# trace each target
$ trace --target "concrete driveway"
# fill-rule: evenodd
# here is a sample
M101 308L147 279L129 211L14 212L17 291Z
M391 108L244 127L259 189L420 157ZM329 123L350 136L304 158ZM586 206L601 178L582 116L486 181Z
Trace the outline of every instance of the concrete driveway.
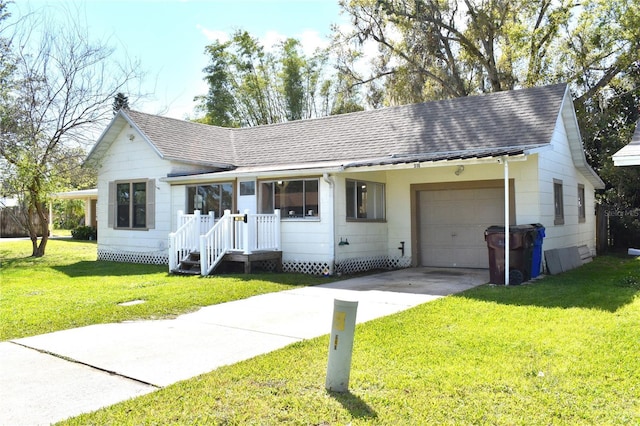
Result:
M489 270L426 268L412 268L355 278L313 287L305 287L202 308L195 312L170 320L138 321L95 325L9 341L0 343L0 425L48 424L148 393L182 380L281 348L295 342L330 333L334 299L358 301L357 322L361 323L408 309L417 305L489 282Z

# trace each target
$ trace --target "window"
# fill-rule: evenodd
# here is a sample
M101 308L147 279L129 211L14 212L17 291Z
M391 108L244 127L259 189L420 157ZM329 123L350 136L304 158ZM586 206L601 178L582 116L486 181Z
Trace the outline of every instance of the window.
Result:
M216 218L220 217L224 214L224 210L231 210L233 201L233 187L232 183L222 183L216 184L193 186L187 188L187 212L191 214L196 210L200 210L201 214L205 215L214 212Z
M364 181L346 180L346 215L347 219L371 220L385 220L385 203L384 192L385 188L384 184Z
M239 189L239 195L244 196L255 195L255 182L253 181L241 181L239 184L240 188Z
M293 180L271 181L260 182L259 201L259 207L260 213L272 213L276 209L281 209L281 217L300 218L312 218L318 216L319 206L318 201L319 179L305 179L303 180Z
M579 223L584 223L586 220L585 196L585 189L583 184L578 184L578 217Z
M109 182L109 199L108 226L112 228L123 229L149 229L154 227L155 217L155 184L153 180L137 180L133 181Z
M564 213L563 190L563 184L561 180L553 179L554 195L554 225L560 225L564 224Z

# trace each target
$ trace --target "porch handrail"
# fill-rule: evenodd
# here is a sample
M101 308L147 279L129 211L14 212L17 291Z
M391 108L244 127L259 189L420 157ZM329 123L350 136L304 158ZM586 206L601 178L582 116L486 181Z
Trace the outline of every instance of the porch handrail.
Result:
M201 275L209 275L227 253L236 252L250 254L255 251L281 250L280 223L280 210L275 210L273 214L250 214L247 209L244 214L232 214L230 210L225 210L223 216L216 222L213 214L204 217L197 209L192 215L186 215L180 210L177 216L177 230L169 235L169 271L177 270L181 262L188 259L192 252L200 252L200 269Z
M176 270L180 261L187 259L191 252L198 250L199 246L199 236L210 229L215 222L213 211L208 215L201 215L199 210L195 210L193 214L184 214L182 210L177 212L177 228L175 232L169 234L169 271Z
M281 243L280 236L280 210L275 210L273 214L250 214L247 209L244 214L232 214L229 210L225 210L224 214L208 232L200 237L200 255L201 275L209 275L226 254L232 252L241 252L245 254L250 254L254 251L261 250L280 250Z
M231 245L231 224L233 219L230 210L225 210L223 215L213 226L210 230L199 238L201 275L205 276L212 272L222 259L226 253L230 251Z

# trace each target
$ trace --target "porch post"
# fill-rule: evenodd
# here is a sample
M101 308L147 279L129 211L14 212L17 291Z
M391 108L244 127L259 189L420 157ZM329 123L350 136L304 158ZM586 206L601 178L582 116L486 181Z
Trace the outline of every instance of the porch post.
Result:
M225 221L223 227L223 237L225 246L224 249L225 251L229 250L233 248L233 225L234 225L231 221L231 210L227 209L228 210L224 210L224 214L223 219Z
M243 223L243 236L244 254L251 254L255 247L256 235L256 227L253 220L249 218L249 214L250 210L247 208L244 212L247 222Z
M509 224L510 226L509 215L509 172L508 161L507 156L503 157L504 171L504 208L505 224L504 222L505 230L505 245L504 249L505 253L505 260L504 258L505 266L505 277L504 279L505 283L505 287L509 285L510 253L510 232Z
M192 237L191 235L192 240L190 250L199 250L199 238L201 234L200 230L201 226L201 210L194 210L194 217L195 223L192 229Z
M275 218L275 243L276 249L277 251L281 251L281 211L280 209L276 209L274 210Z
M85 198L84 203L85 223L86 226L93 226L92 219L93 215L91 198Z

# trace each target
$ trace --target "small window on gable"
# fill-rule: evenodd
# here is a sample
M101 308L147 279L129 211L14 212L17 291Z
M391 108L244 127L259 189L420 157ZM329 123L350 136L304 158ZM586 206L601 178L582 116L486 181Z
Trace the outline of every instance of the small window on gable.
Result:
M349 220L385 220L385 184L366 181L346 180L346 218Z
M585 188L583 184L578 184L578 215L579 223L582 223L586 221L585 195Z
M554 197L554 225L564 225L564 211L563 188L563 184L561 180L553 179Z

